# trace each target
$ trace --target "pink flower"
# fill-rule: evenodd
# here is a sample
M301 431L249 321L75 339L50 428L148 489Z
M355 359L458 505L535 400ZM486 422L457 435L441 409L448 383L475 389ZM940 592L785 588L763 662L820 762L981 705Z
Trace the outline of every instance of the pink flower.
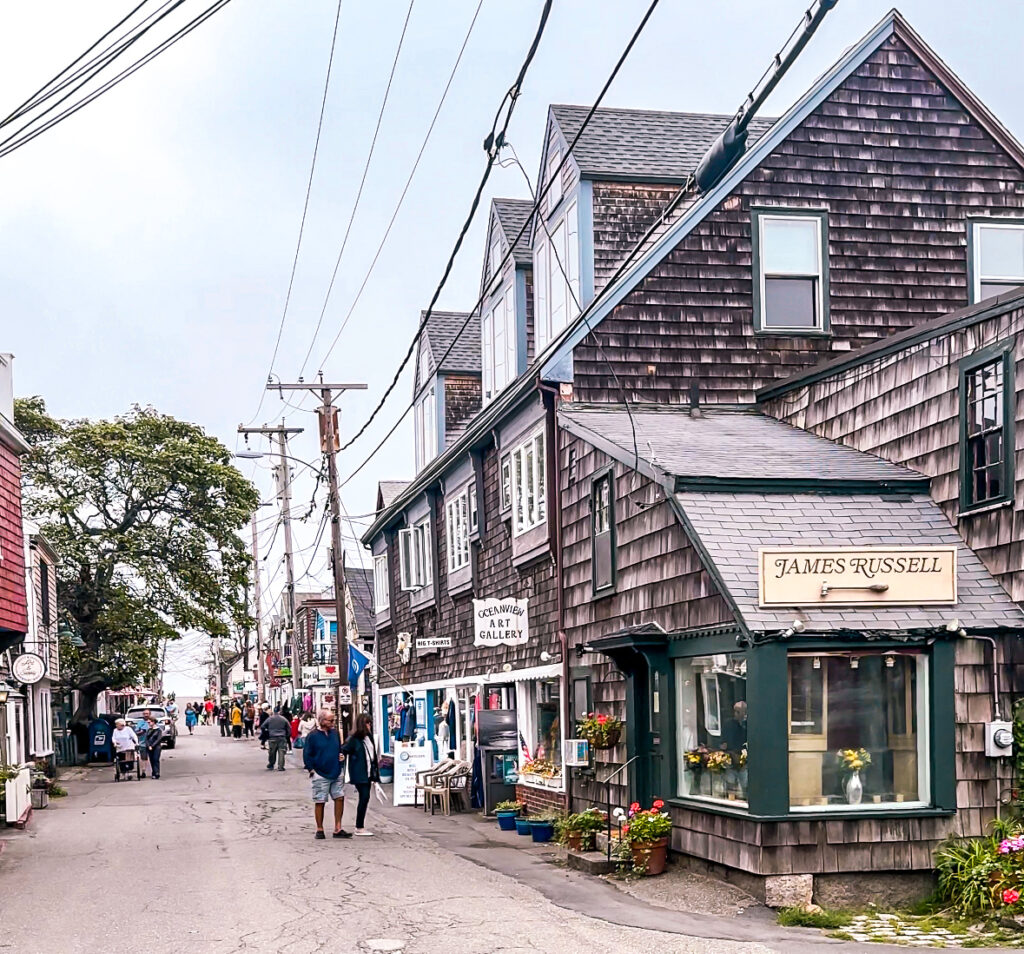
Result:
M1015 889L1005 889L1002 893L1002 899L1004 904L1011 905L1017 902L1020 898L1020 892Z

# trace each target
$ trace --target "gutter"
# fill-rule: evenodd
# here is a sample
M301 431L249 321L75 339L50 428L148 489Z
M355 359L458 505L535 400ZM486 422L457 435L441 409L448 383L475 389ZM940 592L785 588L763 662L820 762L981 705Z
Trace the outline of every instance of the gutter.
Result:
M32 446L28 443L15 426L7 417L0 413L0 442L19 457L31 452Z

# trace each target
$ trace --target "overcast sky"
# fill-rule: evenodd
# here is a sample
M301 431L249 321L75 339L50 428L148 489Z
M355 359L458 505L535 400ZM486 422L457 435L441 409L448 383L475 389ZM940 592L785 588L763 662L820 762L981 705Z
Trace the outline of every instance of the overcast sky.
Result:
M57 416L111 417L137 402L198 423L234 448L238 423L281 421L308 429L291 447L297 457L316 460L315 418L268 395L257 413L284 304L306 188L336 8L335 0L236 0L176 46L81 112L0 161L0 271L5 289L0 350L14 352L16 394L41 394ZM326 378L370 385L341 399L345 437L362 423L392 375L438 280L485 163L482 140L535 32L542 0L485 0L455 81L392 234L332 356L322 366ZM406 13L407 0L343 0L337 50L303 246L275 373L287 380L297 377L324 304ZM604 103L611 106L732 113L802 15L806 2L663 0ZM405 182L477 6L477 0L416 0L358 213L306 372L312 378L350 309ZM533 177L549 102L591 103L646 7L648 0L557 0L511 126L510 139ZM1023 6L999 0L910 0L900 8L921 35L1018 136L1024 135L1018 64L1024 29ZM0 18L0 113L6 115L136 4L138 0L43 0L5 6ZM842 0L764 110L776 116L890 9L885 0ZM375 460L345 489L344 504L353 515L372 511L377 480L412 476L411 428L407 420ZM486 212L484 203L439 304L447 309L469 308L478 287ZM375 445L411 400L408 374L376 424L340 461L345 476ZM496 168L486 196L527 196L520 172ZM265 612L281 592L279 533L264 565L269 585ZM297 571L308 585L327 564L324 553L307 549L297 556ZM297 469L295 509L304 513L313 487L307 469ZM261 462L240 461L271 500L271 481ZM298 546L311 547L317 516L296 532ZM205 9L209 0L187 0L178 23ZM264 548L271 544L272 510L262 511ZM171 685L189 691L184 674L175 672Z

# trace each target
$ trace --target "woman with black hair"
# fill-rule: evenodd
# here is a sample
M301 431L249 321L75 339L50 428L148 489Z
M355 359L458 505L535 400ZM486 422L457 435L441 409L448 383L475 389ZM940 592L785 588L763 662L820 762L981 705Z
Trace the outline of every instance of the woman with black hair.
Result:
M380 780L378 755L372 736L370 716L361 713L357 718L355 730L342 747L342 752L349 756L348 761L349 780L357 790L358 796L355 836L369 836L374 834L364 828L366 813L370 798L371 784Z

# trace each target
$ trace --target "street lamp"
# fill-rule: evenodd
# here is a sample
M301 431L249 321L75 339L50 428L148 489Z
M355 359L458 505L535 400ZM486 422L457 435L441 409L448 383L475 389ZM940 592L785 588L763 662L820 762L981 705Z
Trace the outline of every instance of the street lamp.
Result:
M57 634L58 638L63 637L69 641L72 646L78 649L85 648L87 643L77 634L73 633L64 620L59 625Z
M11 689L9 685L0 678L0 706L4 705L7 703Z
M306 467L318 475L322 472L308 462L299 458L289 455L285 455L277 453L272 454L256 451L239 451L232 454L235 458L255 460L270 457L291 461Z

